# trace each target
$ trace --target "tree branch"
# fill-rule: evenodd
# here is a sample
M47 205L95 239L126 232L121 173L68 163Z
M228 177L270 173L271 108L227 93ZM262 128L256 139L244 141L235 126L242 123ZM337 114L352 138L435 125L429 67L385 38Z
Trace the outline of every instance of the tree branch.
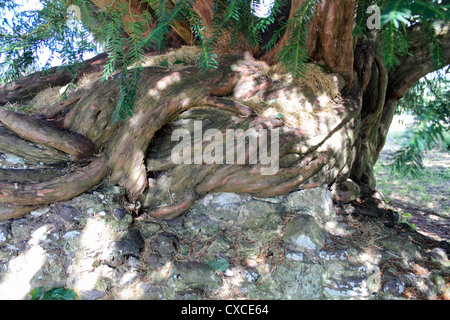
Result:
M437 70L432 58L432 54L430 48L430 42L423 30L423 25L419 23L410 27L408 31L408 37L410 41L409 54L400 58L400 65L389 73L389 85L387 95L390 98L398 100L404 96L411 87L413 85L421 78L430 73ZM446 24L441 27L441 32L437 35L443 47L443 51L445 58L445 65L450 65L450 25Z
M64 86L74 79L73 77L67 69L57 70L61 67L53 67L47 71L45 75L41 72L32 73L13 82L5 85L0 85L0 105L4 105L8 102L12 103L30 100L39 92L43 90L44 88L52 86ZM85 74L101 71L107 60L107 53L102 53L81 63L77 70L78 72L75 80L81 77Z

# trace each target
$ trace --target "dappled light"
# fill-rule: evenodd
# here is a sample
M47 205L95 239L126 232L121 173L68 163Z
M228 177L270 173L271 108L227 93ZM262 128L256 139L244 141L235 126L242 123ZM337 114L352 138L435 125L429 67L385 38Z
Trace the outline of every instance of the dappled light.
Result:
M154 88L150 89L148 92L149 95L155 98L159 98L162 94L161 90L162 91L166 90L169 87L174 84L181 81L181 77L179 72L175 72L163 78L156 83Z
M390 164L393 162L395 153L403 144L403 134L413 122L413 117L406 115L399 115L394 117L393 124L393 130L389 133L386 145L381 154L376 167L378 186L379 190L386 196L387 204L400 212L404 221L415 228L418 232L438 241L449 239L450 233L450 228L448 224L448 217L450 217L450 206L448 189L450 191L449 176L449 168L450 158L448 153L439 146L429 151L425 152L423 161L424 171L419 177L404 176L396 172L391 172Z
M190 300L209 299L236 300L449 299L450 206L450 166L448 124L448 65L450 61L450 29L434 22L447 19L448 8L437 0L390 4L348 0L305 1L239 0L230 2L210 0L188 1L99 0L70 2L54 0L31 12L14 2L0 3L0 12L7 15L0 22L0 191L0 299L43 299L52 298L90 300ZM62 59L60 68L41 69L37 59L42 50ZM88 60L83 58L98 51L104 52ZM439 69L438 76L422 77Z
M43 235L47 233L47 226L43 226L35 231L29 241L30 247L27 251L21 252L18 256L13 258L8 262L7 267L8 272L0 278L0 299L5 300L18 300L25 299L32 288L30 282L44 264L46 260L46 252L39 244Z

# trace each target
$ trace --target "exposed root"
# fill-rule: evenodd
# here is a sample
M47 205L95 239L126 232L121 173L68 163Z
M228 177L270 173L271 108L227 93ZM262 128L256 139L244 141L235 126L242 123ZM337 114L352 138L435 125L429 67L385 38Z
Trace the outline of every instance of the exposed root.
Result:
M146 212L155 218L164 220L168 220L173 219L180 215L190 208L193 204L196 197L194 192L189 192L177 197L175 204L171 204L163 206L158 207L150 211Z
M0 151L3 153L12 154L22 158L26 159L28 164L35 165L42 163L48 165L60 164L61 163L69 160L68 155L55 149L44 146L38 146L22 139L11 131L5 128L0 126Z
M102 181L108 171L106 164L105 158L101 157L97 158L93 158L89 164L78 170L51 180L39 183L32 184L4 183L0 182L0 203L10 203L25 206L41 205L70 199L82 193L91 189Z
M72 156L74 160L76 160L89 155L94 151L94 145L86 138L76 133L64 131L57 128L44 121L35 119L23 114L19 114L13 111L4 109L0 109L0 120L4 126L13 131L22 138L29 141L51 147L64 152Z
M0 169L0 181L4 182L15 183L37 183L50 180L62 175L66 173L66 169L62 168L46 168L44 169Z
M0 172L0 198L4 213L0 218L18 216L29 211L31 207L70 199L96 186L110 173L108 183L117 184L125 188L129 202L141 201L145 213L160 219L172 219L190 208L197 197L210 192L226 192L247 193L262 197L285 194L300 187L309 187L332 183L349 161L352 152L341 153L340 149L351 150L355 139L347 134L353 127L353 119L358 112L330 108L328 116L316 121L317 133L314 137L307 130L283 126L282 120L275 117L257 117L252 107L238 101L243 97L252 96L265 100L273 98L279 99L279 94L287 89L284 83L272 83L272 79L258 73L268 66L246 55L241 61L234 57L227 57L216 70L203 74L198 73L197 69L189 67L174 71L158 67L148 67L144 69L139 97L136 104L133 117L121 123L112 125L108 122L115 108L118 91L117 83L113 81L101 82L96 81L70 95L67 102L59 102L41 112L41 120L0 108L0 121L16 134L8 134L28 145L26 140L65 152L75 159L85 157L95 150L102 150L103 156L91 159L89 164L76 164L79 168L68 173L53 171L20 171L22 177L12 177L9 171ZM225 139L228 129L253 130L258 133L258 142L260 129L268 129L267 144L271 139L273 130L279 130L279 162L273 174L266 175L261 172L269 167L268 163L249 164L250 143L240 139L231 152L237 161L239 147L244 147L244 163L226 163L227 151L222 154L223 160L214 163L172 164L171 153L175 142L171 141L170 132L186 124L189 132L194 129L193 119L202 120L203 129L218 129L221 133L220 137ZM155 179L149 178L148 171L166 171ZM214 141L215 147L224 146L226 139ZM202 153L211 144L200 140ZM297 99L300 109L305 100Z
M200 106L204 105L213 106L220 108L220 109L229 111L234 112L241 115L247 116L254 115L254 111L250 108L230 99L216 98L208 96L203 99L199 105Z

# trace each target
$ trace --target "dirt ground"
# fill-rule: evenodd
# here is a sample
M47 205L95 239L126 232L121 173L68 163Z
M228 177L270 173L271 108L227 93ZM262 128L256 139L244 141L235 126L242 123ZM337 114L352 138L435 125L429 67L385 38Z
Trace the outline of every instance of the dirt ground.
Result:
M399 212L402 219L420 233L437 241L443 241L450 242L450 153L442 146L426 152L424 159L424 171L422 176L417 178L403 177L399 174L391 172L390 165L395 157L395 153L401 146L401 134L406 128L408 121L396 115L393 122L392 127L385 146L382 151L375 167L377 182L377 188L386 198L387 205L395 211ZM402 119L403 123L398 121Z

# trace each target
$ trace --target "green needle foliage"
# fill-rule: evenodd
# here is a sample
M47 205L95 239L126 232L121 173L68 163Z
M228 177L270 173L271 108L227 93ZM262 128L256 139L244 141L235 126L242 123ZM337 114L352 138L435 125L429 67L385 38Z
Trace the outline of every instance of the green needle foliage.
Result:
M67 6L61 1L55 1L41 0L42 9L19 11L19 6L11 1L0 1L0 12L14 14L14 19L2 18L0 28L0 52L1 56L0 65L0 81L3 83L17 79L27 73L35 71L38 67L38 62L43 50L48 50L48 57L41 68L45 70L50 67L52 61L56 56L61 61L63 66L75 73L78 63L82 61L85 54L96 51L96 47L90 38L87 30L82 27L70 29L67 24Z
M396 154L392 169L405 175L410 175L414 177L419 177L423 172L423 156L424 152L445 143L445 133L450 131L450 78L444 75L439 77L434 77L431 81L428 76L423 78L411 88L409 92L399 101L399 106L398 113L410 113L414 115L417 124L403 134L402 139L404 141L403 146ZM445 73L442 69L439 73Z
M133 115L134 107L139 94L139 86L145 48L164 50L166 36L176 21L183 21L189 24L196 44L201 48L197 61L199 68L203 73L218 67L217 56L212 52L225 30L231 32L233 42L243 34L250 45L266 51L274 46L286 31L291 31L287 45L279 52L277 59L296 77L303 77L309 59L306 46L309 25L317 7L321 0L305 0L289 21L278 22L275 17L287 3L287 0L275 0L270 14L264 18L255 17L251 8L251 0L215 0L214 5L214 14L212 20L212 30L207 30L194 8L195 0L139 0L155 12L153 18L148 11L139 16L134 16L127 1L111 1L109 6L100 10L89 0L39 0L41 8L25 10L12 1L0 0L0 12L4 17L0 22L0 81L4 83L18 78L27 73L48 68L53 58L61 59L63 69L68 67L75 76L78 63L82 61L84 54L97 51L96 43L100 43L110 58L104 68L104 79L112 78L119 82L120 94L113 121L119 121ZM448 21L449 5L437 0L358 0L355 15L354 37L364 37L367 32L366 23L368 17L367 8L371 5L379 5L382 10L382 29L379 34L378 38L386 66L390 70L399 64L399 58L408 53L408 45L407 28L414 23L422 23L432 51L434 60L437 66L444 64L442 46L433 26L436 21ZM67 24L68 16L67 9L71 4L80 7L82 21L77 28L69 28ZM43 67L39 65L40 53L45 47L50 54ZM279 28L273 32L270 39L263 39L263 34L277 21ZM124 16L135 17L124 25ZM7 14L14 14L14 18L6 19Z
M372 5L377 5L382 8L381 23L381 30L378 37L385 66L389 71L398 66L400 57L408 54L409 41L407 31L408 27L418 23L423 24L423 29L430 43L430 48L433 55L433 59L436 65L442 65L443 61L442 45L432 25L439 21L449 21L450 5L444 2L436 0L377 0L373 1L367 0L358 0L356 8L355 28L353 32L355 36L361 37L368 31L366 25L367 17L367 8Z
M299 77L303 76L306 71L306 64L308 60L308 56L306 44L308 33L307 28L311 20L314 15L316 6L322 0L306 0L300 7L294 15L294 18L289 20L286 26L287 30L292 30L287 46L282 49L278 56L278 58L294 76Z

